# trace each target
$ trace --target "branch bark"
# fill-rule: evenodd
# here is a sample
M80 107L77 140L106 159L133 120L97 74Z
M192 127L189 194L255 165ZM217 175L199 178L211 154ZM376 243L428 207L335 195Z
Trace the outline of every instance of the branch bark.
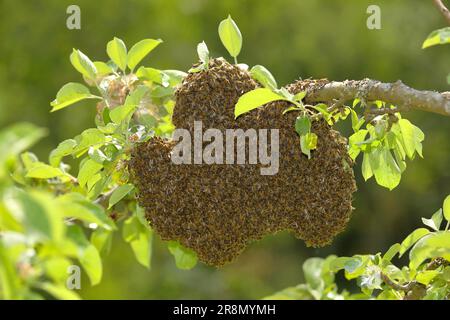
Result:
M436 6L446 20L449 25L450 23L450 12L448 8L444 4L442 0L433 0L434 5Z
M349 101L358 98L367 102L379 100L389 103L397 107L397 111L419 110L438 114L446 116L450 116L450 92L421 91L412 88L404 84L400 81L393 83L385 83L378 81L369 79L359 80L360 81L348 80L342 82L323 80L304 80L303 86L307 93L304 102L311 104L322 102L330 105L337 101Z

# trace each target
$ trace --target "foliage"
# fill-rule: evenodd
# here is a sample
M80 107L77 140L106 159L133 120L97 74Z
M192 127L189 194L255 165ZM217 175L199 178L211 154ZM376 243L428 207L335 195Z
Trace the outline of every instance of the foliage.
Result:
M357 255L350 257L339 257L332 255L325 258L309 258L303 265L303 272L306 283L285 289L270 296L265 299L338 300L368 299L397 300L425 299L424 300L450 299L450 194L444 201L443 209L439 209L430 219L421 218L428 228L417 228L401 242L393 245L384 253ZM351 293L347 290L340 290L336 280L336 274L343 272L346 280L355 280L359 291ZM401 267L391 261L400 258L409 250L409 263ZM446 221L445 227L440 227L445 216Z
M150 268L153 232L144 218L143 210L136 204L134 186L128 182L129 175L127 161L133 144L146 140L153 136L169 136L173 128L170 119L174 103L173 98L174 88L184 76L184 72L141 67L133 73L140 61L159 44L162 40L145 39L134 45L128 53L126 46L122 40L115 38L108 43L106 50L111 62L93 61L79 50L73 50L70 60L75 69L80 72L86 84L70 83L63 86L52 103L52 111L63 109L84 99L99 99L97 106L96 127L84 130L80 135L62 142L50 153L48 163L39 160L32 152L23 152L45 135L45 130L26 123L18 124L0 131L0 143L2 154L0 161L0 292L0 296L7 299L38 299L50 296L61 299L70 299L79 297L65 286L70 265L80 264L88 276L92 285L98 284L102 277L102 255L108 254L112 245L113 233L121 229L124 241L129 244L139 263ZM179 268L190 269L196 265L196 255L192 252L169 242L169 248ZM72 175L72 168L63 161L68 157L78 160L78 171ZM98 94L90 93L93 87Z

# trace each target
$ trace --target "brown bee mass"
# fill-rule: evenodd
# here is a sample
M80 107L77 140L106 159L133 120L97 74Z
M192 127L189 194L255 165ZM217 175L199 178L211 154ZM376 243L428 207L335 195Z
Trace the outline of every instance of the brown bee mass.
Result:
M220 266L232 261L241 253L250 242L283 230L289 230L298 238L304 240L307 245L317 247L329 244L337 234L344 230L352 211L352 195L356 190L352 167L353 163L347 152L347 141L322 120L312 122L312 131L318 135L317 149L313 151L311 160L301 153L299 138L294 128L297 112L281 113L290 105L286 101L274 102L234 119L234 107L240 96L258 86L248 73L222 59L213 59L208 70L188 74L176 94L176 104L173 115L173 122L176 127L193 131L194 120L201 120L204 128L230 129L234 128L279 129L280 141L279 172L275 175L260 175L260 165L245 164L241 165L193 165L176 165L171 162L170 155L174 142L154 138L137 146L133 152L130 166L134 181L139 190L139 204L145 208L147 219L163 240L176 240L196 252L200 260L209 265ZM287 87L292 94L302 91L307 83L299 81Z

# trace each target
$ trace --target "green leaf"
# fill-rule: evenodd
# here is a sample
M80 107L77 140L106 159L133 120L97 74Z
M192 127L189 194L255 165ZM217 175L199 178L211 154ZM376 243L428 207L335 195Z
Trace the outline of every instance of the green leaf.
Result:
M131 116L137 108L137 105L124 105L116 107L112 111L111 109L110 115L111 119L114 123L119 124Z
M270 102L280 100L288 100L282 96L275 93L269 89L265 88L259 88L254 90L253 90L246 93L240 97L235 107L234 113L236 118L243 114L248 112Z
M97 70L94 63L83 53L79 50L73 49L73 51L71 55L70 56L70 60L75 69L87 78L93 80L95 80L97 74Z
M63 86L58 92L55 100L54 100L49 104L53 107L51 111L52 112L62 109L68 106L85 99L101 99L101 97L94 95L92 95L87 87L78 83L74 83L70 82Z
M91 236L90 241L96 248L100 254L108 254L111 248L113 235L113 232L110 231L103 228L98 228L92 232Z
M49 162L52 166L57 167L60 163L63 157L64 157L71 154L77 144L75 140L71 139L69 139L62 141L57 147L57 148L52 151L51 152L49 156Z
M373 173L378 184L391 190L395 188L400 183L401 175L401 171L394 159L388 147L382 146L378 148L372 149L369 155L370 166Z
M384 255L383 258L383 260L390 262L397 253L399 253L399 252L401 248L401 244L397 243L393 245L392 245Z
M422 222L427 226L436 231L438 231L443 220L442 209L439 209L436 213L435 212L431 218L431 219L422 218Z
M266 88L273 90L277 89L277 83L275 79L268 69L261 65L255 65L255 66L251 68L250 72L251 76Z
M434 232L436 233L431 233L421 238L413 247L410 252L410 268L414 270L420 266L424 260L438 257L442 257L450 261L450 232Z
M314 133L308 133L300 137L300 141L302 153L303 153L308 156L309 160L311 158L311 154L310 151L316 149L318 138L316 134Z
M135 44L129 51L127 59L128 63L128 67L133 71L136 66L140 63L142 59L158 46L163 41L160 39L144 39ZM121 65L117 64L119 67ZM125 50L126 53L126 47ZM123 51L123 46L122 49Z
M186 270L192 269L197 263L197 257L196 253L192 250L184 247L179 243L176 241L169 241L168 244L168 248L170 253L174 256L177 268L181 269Z
M168 75L169 77L170 86L176 86L181 83L183 79L187 76L187 73L177 70L163 70L164 74Z
M78 182L80 186L80 187L84 187L90 178L100 171L103 167L103 165L91 159L87 159L82 165L79 171L78 176Z
M66 174L63 171L58 168L53 167L41 162L34 162L31 167L27 172L26 177L29 178L44 179L48 179L63 176Z
M111 196L109 200L109 207L107 208L110 208L120 201L121 200L128 194L130 193L130 191L134 189L134 186L130 184L120 185L117 189L115 189Z
M321 298L324 288L324 281L322 278L322 268L324 263L324 259L320 258L308 258L303 265L303 270L306 281L310 288L310 292L314 297L314 298L318 300Z
M242 46L242 36L240 31L238 27L231 17L230 14L227 19L223 20L219 25L218 32L222 43L232 57L236 58L239 54L241 50Z
M78 248L77 252L77 256L80 263L88 275L92 286L99 284L101 280L103 271L101 258L95 246L90 243L87 239L83 231L79 225L73 225L68 228L67 236Z
M11 158L16 156L30 147L47 134L47 130L36 126L30 123L20 122L7 127L0 130L0 178L2 174L1 170L1 165L7 160Z
M422 46L422 49L424 49L432 46L445 44L450 43L450 27L440 29L436 30L429 34L427 38L424 42Z
M152 245L152 237L153 233L151 229L141 223L139 219L135 214L124 222L123 231L123 237L125 241L129 243L138 262L145 267L150 268L151 261Z
M294 95L293 100L296 101L301 102L306 95L307 93L307 91L302 91Z
M97 70L97 76L98 76L102 77L110 74L113 73L114 70L111 66L104 62L100 61L95 61L94 64Z
M79 193L67 193L67 194L60 196L57 200L61 205L64 209L61 214L65 217L69 217L78 219L88 223L93 223L107 230L112 230L116 229L114 222L108 217L103 207L90 201Z
M429 229L424 228L420 228L415 230L409 235L404 239L399 250L399 257L400 257L412 246L419 240L426 235L430 233Z
M54 205L54 199L49 194L38 191L31 191L25 192L18 189L10 189L4 196L4 203L6 207L16 220L24 226L25 232L31 241L50 240L58 241L62 239L64 231L64 226L61 214L61 208Z
M200 60L208 69L209 59L209 51L205 42L203 41L197 45L197 52Z
M127 64L127 49L124 43L121 39L114 37L114 39L108 42L106 51L108 55L115 64L123 71L125 71Z
M450 195L448 195L445 199L443 205L443 212L444 216L447 221L450 221Z
M153 82L160 84L165 87L169 86L170 84L171 77L162 71L154 68L150 68L140 67L136 73L136 76L143 79L152 81Z
M438 270L425 270L420 272L419 272L416 277L416 280L420 283L421 283L427 286L436 276L440 274L440 271Z
M364 118L359 119L357 114L353 109L349 108L351 115L352 128L356 134L358 131L364 123L365 122Z
M401 132L401 140L405 149L407 156L413 160L416 150L421 157L422 155L422 142L424 139L424 134L419 128L415 126L409 121L405 119L400 119L394 126L398 124Z
M365 153L364 153L362 165L362 173L363 177L365 180L366 181L372 177L373 176L373 172L370 165L369 154Z
M309 117L307 116L298 116L295 123L295 129L298 135L301 136L305 135L310 132L311 128L311 122Z
M85 130L78 136L74 139L78 142L78 146L72 152L78 157L82 155L87 152L90 147L99 147L105 143L106 139L105 135L97 128L91 128Z
M363 129L356 132L349 137L349 154L352 159L355 160L360 153L361 151L361 144L365 139L366 135L367 137L368 130Z

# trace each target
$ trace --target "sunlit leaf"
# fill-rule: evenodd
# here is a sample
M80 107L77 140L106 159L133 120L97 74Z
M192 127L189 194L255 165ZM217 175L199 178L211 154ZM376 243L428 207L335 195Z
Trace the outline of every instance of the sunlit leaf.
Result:
M242 46L242 35L238 27L232 18L229 15L228 18L222 21L219 25L218 32L222 43L232 57L236 58L239 54L241 50Z
M127 60L128 66L130 70L134 70L135 67L140 63L142 59L158 46L163 41L160 39L144 39L132 46L128 54ZM118 66L120 67L119 63Z
M192 250L184 247L176 241L169 241L168 244L168 248L170 253L174 256L176 265L179 269L188 270L193 268L197 263L197 257L196 253Z
M107 50L106 50L108 55L115 64L123 71L125 71L127 64L127 49L124 43L121 39L114 37L114 39L108 42L107 46ZM134 62L136 61L135 59Z
M101 97L94 95L92 95L87 87L78 83L74 83L70 82L63 86L58 92L55 100L54 100L49 104L53 107L51 111L52 112L62 109L68 106L85 99L101 99Z
M280 95L275 93L271 90L266 88L259 88L246 93L240 97L235 107L234 113L236 118L243 114L248 112L270 102L280 100L287 100L286 98Z

